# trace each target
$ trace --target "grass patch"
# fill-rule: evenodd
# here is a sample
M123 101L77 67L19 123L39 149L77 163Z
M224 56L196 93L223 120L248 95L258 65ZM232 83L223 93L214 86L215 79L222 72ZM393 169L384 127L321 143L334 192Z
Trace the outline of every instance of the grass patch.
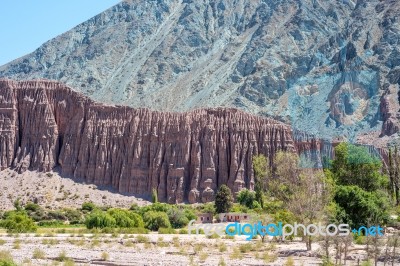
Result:
M35 259L45 259L46 257L45 252L42 250L38 248L37 248L35 249L34 249L32 258Z
M142 235L137 235L136 240L138 243L149 243L150 241L149 237Z
M13 242L13 249L20 249L21 247L21 240L17 239Z
M102 252L101 256L101 260L106 261L110 260L109 259L109 254L106 252Z
M294 261L295 260L291 257L288 257L284 265L285 266L295 266Z
M220 252L226 252L227 251L227 247L225 243L220 243L218 246L219 253Z
M232 253L230 254L230 258L233 259L239 259L239 260L243 259L243 256L239 249L236 247L234 247Z
M177 233L175 229L171 228L159 228L158 233L159 234L175 234Z
M180 243L179 238L180 237L174 236L172 240L173 242L173 246L176 248L180 247Z
M13 260L13 258L10 252L8 251L0 251L0 265L9 266L17 266L17 265Z
M277 255L272 253L272 254L269 252L265 252L262 257L262 259L263 259L265 263L269 263L273 262L277 260Z
M208 254L205 252L201 252L199 256L199 260L202 262L203 262L208 258Z

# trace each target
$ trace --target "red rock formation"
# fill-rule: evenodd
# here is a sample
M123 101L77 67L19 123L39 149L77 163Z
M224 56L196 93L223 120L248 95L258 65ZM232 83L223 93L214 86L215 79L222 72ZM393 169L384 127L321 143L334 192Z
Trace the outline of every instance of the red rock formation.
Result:
M192 203L213 200L217 187L222 184L227 184L235 193L243 187L253 188L252 155L262 153L271 158L279 150L296 150L289 126L273 120L252 115L233 109L201 109L185 113L154 112L147 109L134 109L122 106L111 106L97 103L85 97L62 84L49 81L30 81L20 82L0 80L0 164L1 170L12 166L20 171L30 170L48 171L59 165L63 175L83 179L87 182L115 187L118 191L143 195L149 195L153 188L157 188L160 200L172 203L187 201ZM314 148L318 148L318 143L312 142ZM302 149L308 145L301 143Z

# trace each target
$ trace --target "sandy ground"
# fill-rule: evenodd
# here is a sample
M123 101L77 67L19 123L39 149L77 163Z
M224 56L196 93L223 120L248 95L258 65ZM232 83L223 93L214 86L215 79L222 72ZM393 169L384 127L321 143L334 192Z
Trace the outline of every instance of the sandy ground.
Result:
M11 236L4 233L0 235L0 251L9 251L17 262L26 265L65 265L61 262L57 262L57 258L62 252L77 265L118 265L122 266L135 265L219 265L223 261L227 265L274 265L278 266L285 265L289 256L293 259L295 265L320 265L321 261L320 257L321 251L318 243L313 244L313 251L309 252L305 251L305 244L299 241L290 242L282 244L267 242L262 244L260 240L245 241L243 237L236 236L235 239L209 239L202 235L159 235L155 233L144 235L125 235L57 234L52 235L38 234L25 234L17 236ZM347 265L357 265L357 257L363 255L362 246L355 245L351 248L357 250L351 253L352 259L347 261ZM240 247L250 243L252 249L240 252ZM35 248L43 253L40 259L34 257ZM144 240L140 240L144 236Z
M129 208L134 202L141 206L150 203L140 198L124 195L107 190L101 189L95 185L80 183L68 178L60 177L56 172L42 173L29 171L19 174L11 170L7 169L0 172L0 210L9 209L13 209L13 202L20 197L22 204L29 201L36 202L42 206L53 208L71 207L76 208L81 206L83 202L91 201L100 206L124 207Z

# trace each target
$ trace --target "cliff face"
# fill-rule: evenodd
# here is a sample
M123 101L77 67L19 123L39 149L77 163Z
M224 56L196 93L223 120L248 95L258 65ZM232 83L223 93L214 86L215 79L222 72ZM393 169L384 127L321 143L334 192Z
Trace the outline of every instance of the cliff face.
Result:
M393 136L400 130L394 123L395 112L386 124L381 120L380 99L390 85L398 93L400 81L400 0L352 0L334 1L298 0L217 0L165 0L151 1L125 0L65 33L47 42L32 53L0 67L0 77L21 80L43 78L60 81L71 86L97 101L163 111L189 111L197 108L232 107L256 114L267 115L288 123L298 130L311 133L330 140L340 137L355 141L358 137L378 131Z
M253 188L254 182L251 159L254 154L262 153L271 158L277 150L319 149L319 144L312 140L303 139L301 143L295 143L289 127L282 123L242 112L235 109L200 109L185 113L158 112L121 106L111 106L97 103L59 83L47 81L33 81L17 82L6 80L0 80L0 169L13 167L20 171L30 170L48 171L59 165L63 175L83 179L87 182L103 185L109 185L123 192L145 195L150 195L152 188L157 188L160 199L171 203L187 201L192 203L212 200L218 185L227 184L235 193L243 187Z

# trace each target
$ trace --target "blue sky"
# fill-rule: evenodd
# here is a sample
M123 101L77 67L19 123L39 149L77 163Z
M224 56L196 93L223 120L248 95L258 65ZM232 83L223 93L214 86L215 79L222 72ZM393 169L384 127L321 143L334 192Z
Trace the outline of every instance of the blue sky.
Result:
M0 6L1 10L0 15L0 66L12 60L34 51L35 49L48 40L70 29L121 1L117 0L1 0Z

